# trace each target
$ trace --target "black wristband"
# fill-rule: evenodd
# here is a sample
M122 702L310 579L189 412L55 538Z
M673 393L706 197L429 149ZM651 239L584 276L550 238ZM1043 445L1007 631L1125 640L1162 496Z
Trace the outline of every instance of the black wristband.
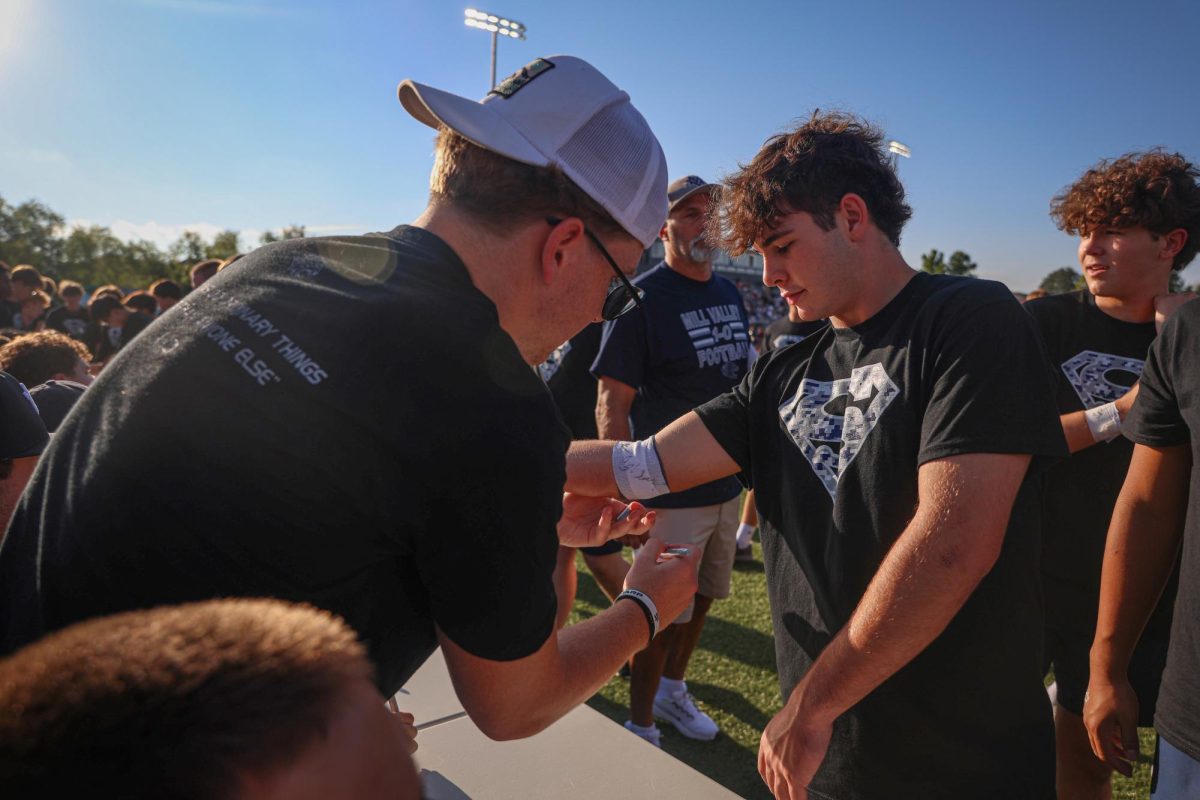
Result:
M615 599L614 604L622 600L629 600L633 602L642 610L649 629L649 636L647 646L652 643L656 633L656 628L652 612L646 603L636 596L631 594L622 593Z

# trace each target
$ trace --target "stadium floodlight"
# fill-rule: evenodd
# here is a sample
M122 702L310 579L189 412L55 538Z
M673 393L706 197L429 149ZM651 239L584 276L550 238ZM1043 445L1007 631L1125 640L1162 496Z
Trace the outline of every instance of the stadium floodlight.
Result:
M491 34L491 79L490 88L494 88L496 83L496 66L497 42L499 35L519 40L525 40L526 26L519 22L488 12L469 8L464 11L464 22L466 26L482 30Z
M911 158L911 148L898 141L890 140L887 148L890 155L893 168L897 166L899 157L907 158Z

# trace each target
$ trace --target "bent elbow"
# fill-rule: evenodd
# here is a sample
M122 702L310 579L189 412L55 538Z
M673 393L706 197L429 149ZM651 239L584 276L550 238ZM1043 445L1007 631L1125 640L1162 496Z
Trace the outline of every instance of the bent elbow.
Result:
M505 710L475 710L467 709L468 716L481 732L488 738L494 741L510 741L530 737L542 731L550 724L551 720L543 720L534 715L515 713Z

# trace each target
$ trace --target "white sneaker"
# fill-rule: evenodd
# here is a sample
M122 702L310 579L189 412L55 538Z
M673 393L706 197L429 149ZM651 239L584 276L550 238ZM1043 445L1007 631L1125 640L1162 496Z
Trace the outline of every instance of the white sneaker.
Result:
M714 739L719 731L717 724L706 714L697 708L690 693L685 689L672 693L660 692L656 694L653 705L653 709L655 716L673 724L682 735L695 740L710 741Z
M661 749L661 732L656 725L652 725L648 730L644 729L635 729L633 721L627 721L624 725L625 728L654 746Z

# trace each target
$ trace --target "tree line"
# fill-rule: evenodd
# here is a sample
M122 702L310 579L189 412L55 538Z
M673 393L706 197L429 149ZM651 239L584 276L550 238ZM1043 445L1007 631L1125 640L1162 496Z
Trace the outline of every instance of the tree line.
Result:
M31 264L43 274L58 280L69 278L89 287L110 283L125 287L143 287L160 278L167 277L186 287L192 264L207 259L226 259L239 252L239 231L223 230L209 241L194 231L186 231L165 250L146 240L126 241L118 239L107 226L74 226L68 230L65 217L34 199L13 206L0 196L0 260L10 265ZM267 244L278 240L305 237L304 225L291 225L277 231L267 231L260 236L258 244Z

